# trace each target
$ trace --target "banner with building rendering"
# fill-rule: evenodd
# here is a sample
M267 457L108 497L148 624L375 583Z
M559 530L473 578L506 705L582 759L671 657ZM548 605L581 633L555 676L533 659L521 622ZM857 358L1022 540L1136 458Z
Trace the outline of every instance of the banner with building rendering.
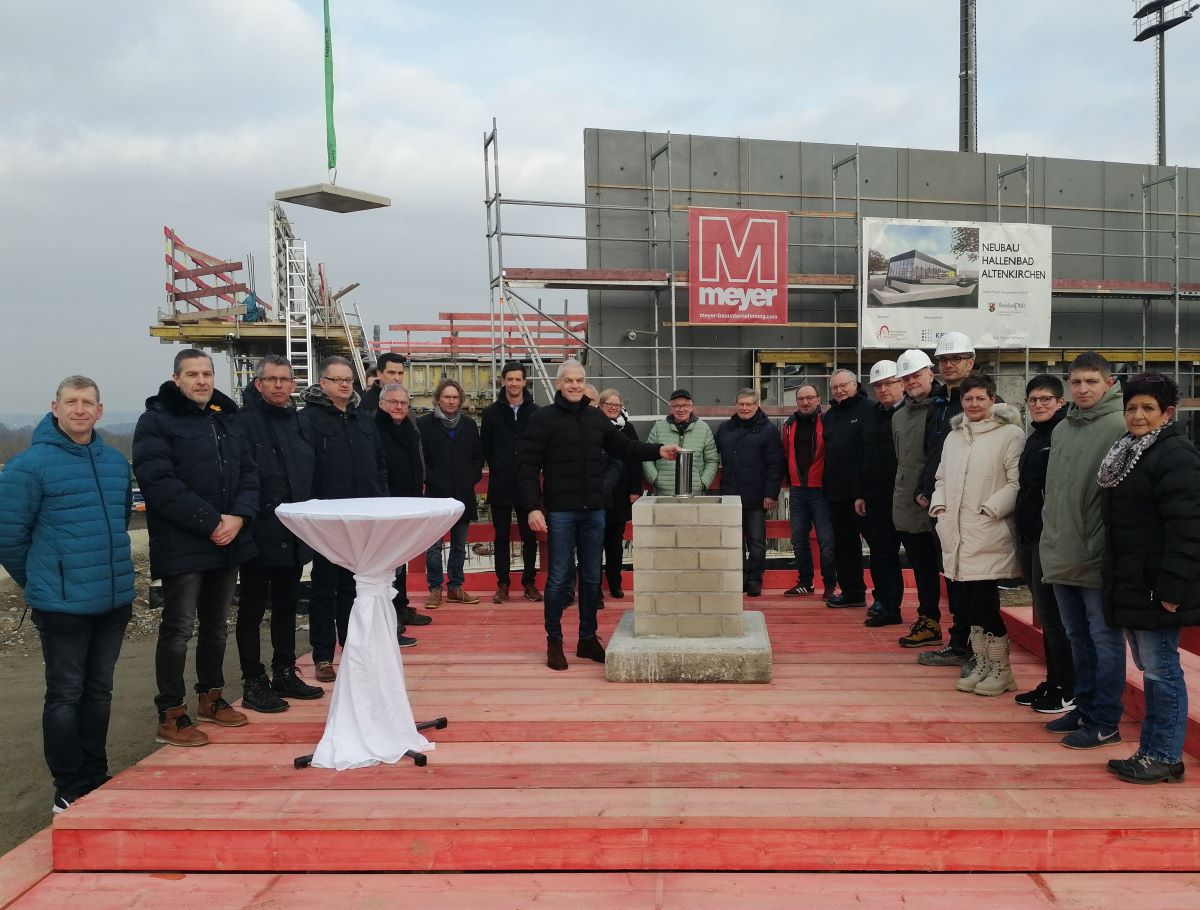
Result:
M696 323L756 325L786 323L788 318L788 296L787 213L782 211L760 211L689 207L689 322Z
M957 330L970 336L976 348L1047 347L1050 335L1052 238L1050 226L1019 223L984 223L864 218L862 224L861 343L863 348L933 348L943 333Z

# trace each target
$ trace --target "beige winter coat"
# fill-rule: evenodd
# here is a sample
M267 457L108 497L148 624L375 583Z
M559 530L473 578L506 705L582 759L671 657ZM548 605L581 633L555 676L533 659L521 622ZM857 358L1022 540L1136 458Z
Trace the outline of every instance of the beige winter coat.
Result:
M953 417L936 476L936 487L930 505L930 515L937 519L936 531L942 549L944 575L957 582L1018 577L1021 572L1017 551L1013 517L1019 483L1018 463L1025 443L1025 436L1019 411L1010 405L996 404L991 415L977 422L968 422L962 414Z

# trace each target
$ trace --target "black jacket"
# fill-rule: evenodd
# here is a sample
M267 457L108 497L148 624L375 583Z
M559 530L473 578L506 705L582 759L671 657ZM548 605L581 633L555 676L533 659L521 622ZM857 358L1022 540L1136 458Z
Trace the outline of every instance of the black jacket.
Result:
M306 405L299 416L314 444L315 458L313 497L319 499L365 498L387 495L386 468L382 447L375 430L372 418L358 410L356 401L352 401L345 412L339 411L318 385L312 385L301 395Z
M1035 545L1039 541L1042 530L1042 508L1045 501L1045 488L1052 434L1054 429L1065 417L1069 406L1065 404L1046 421L1033 424L1019 462L1019 485L1014 516L1016 532L1021 543Z
M745 508L763 508L763 499L778 499L783 474L784 456L779 432L760 408L748 421L735 415L718 426L715 438L722 465L719 492L723 495L739 495Z
M463 518L474 521L478 516L475 487L481 478L484 462L478 427L473 419L462 413L453 436L431 412L418 419L417 424L422 440L426 462L425 495L429 497L457 499L465 508Z
M381 441L385 455L388 493L392 496L403 497L422 497L424 492L425 464L421 436L415 421L410 417L398 423L381 409L376 411L375 420L377 433Z
M1101 490L1101 505L1108 549L1102 564L1102 598L1105 621L1112 628L1148 630L1200 625L1200 452L1174 424L1161 430L1160 438L1144 454L1127 477L1115 487ZM1181 604L1177 612L1171 614L1160 605L1164 601Z
M268 404L252 383L243 392L243 405L237 416L237 422L255 459L260 479L258 512L251 530L259 553L250 563L264 567L302 566L314 557L311 548L289 531L275 515L275 508L282 503L306 501L311 498L315 458L311 439L299 419L299 412L290 405L283 407Z
M235 419L237 404L216 389L208 405L203 409L187 398L170 379L146 403L147 410L138 421L133 440L133 468L146 502L152 576L158 578L240 565L257 554L250 526L258 511L259 476L250 449ZM218 547L209 537L219 524L222 514L241 516L247 524L228 546Z
M523 401L515 416L502 391L495 402L485 408L481 415L481 444L489 472L487 500L490 505L513 506L517 501L516 475L519 444L532 414L538 409L530 392L526 390Z
M660 446L631 440L597 409L582 402L568 403L559 391L552 405L540 408L531 417L519 449L517 470L518 504L530 508L544 508L547 512L604 508L604 453L619 459L650 461L658 459ZM544 492L539 489L539 473L543 476Z
M361 393L357 407L359 411L369 415L373 415L379 411L379 401L382 391L382 383L377 383Z
M616 459L606 455L608 462L605 469L604 482L608 515L607 522L630 521L632 513L632 504L629 499L630 494L641 494L643 487L643 479L640 460ZM624 425L616 429L633 442L640 442L638 435L630 420L626 419Z
M864 499L870 508L887 510L890 516L892 507L898 461L891 428L892 418L896 411L905 406L902 398L896 405L886 408L877 402L867 411L863 426L863 452L861 462L854 488L854 499Z
M832 402L823 416L825 455L822 485L825 498L830 502L853 501L855 486L862 462L864 441L863 431L867 416L874 406L861 387L855 395L841 402Z

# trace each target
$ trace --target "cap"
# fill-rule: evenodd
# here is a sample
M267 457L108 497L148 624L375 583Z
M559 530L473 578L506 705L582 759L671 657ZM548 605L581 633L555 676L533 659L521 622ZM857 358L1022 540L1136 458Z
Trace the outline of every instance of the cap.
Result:
M897 362L889 360L882 360L875 363L871 368L869 376L869 383L873 384L877 382L897 377Z
M670 395L668 399L672 401L678 398L686 399L690 401L693 400L690 391L685 388L675 389Z
M917 372L923 368L932 367L932 362L926 353L918 349L911 349L903 352L896 362L896 377L903 378Z
M968 354L973 355L975 351L971 340L965 333L954 331L945 333L939 338L934 355L936 357L955 354Z

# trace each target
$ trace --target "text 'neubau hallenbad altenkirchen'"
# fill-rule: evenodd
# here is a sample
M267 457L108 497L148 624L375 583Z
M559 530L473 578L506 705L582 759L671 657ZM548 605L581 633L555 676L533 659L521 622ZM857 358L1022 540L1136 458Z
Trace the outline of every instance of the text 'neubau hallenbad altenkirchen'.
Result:
M1020 255L1021 243L1011 243L995 242L981 244L981 263L985 268L980 272L981 277L990 278L1046 279L1047 275L1044 270L1026 268L1037 264L1034 257ZM1006 268L994 268L1002 265ZM994 255L996 254L1013 254L1011 255Z

